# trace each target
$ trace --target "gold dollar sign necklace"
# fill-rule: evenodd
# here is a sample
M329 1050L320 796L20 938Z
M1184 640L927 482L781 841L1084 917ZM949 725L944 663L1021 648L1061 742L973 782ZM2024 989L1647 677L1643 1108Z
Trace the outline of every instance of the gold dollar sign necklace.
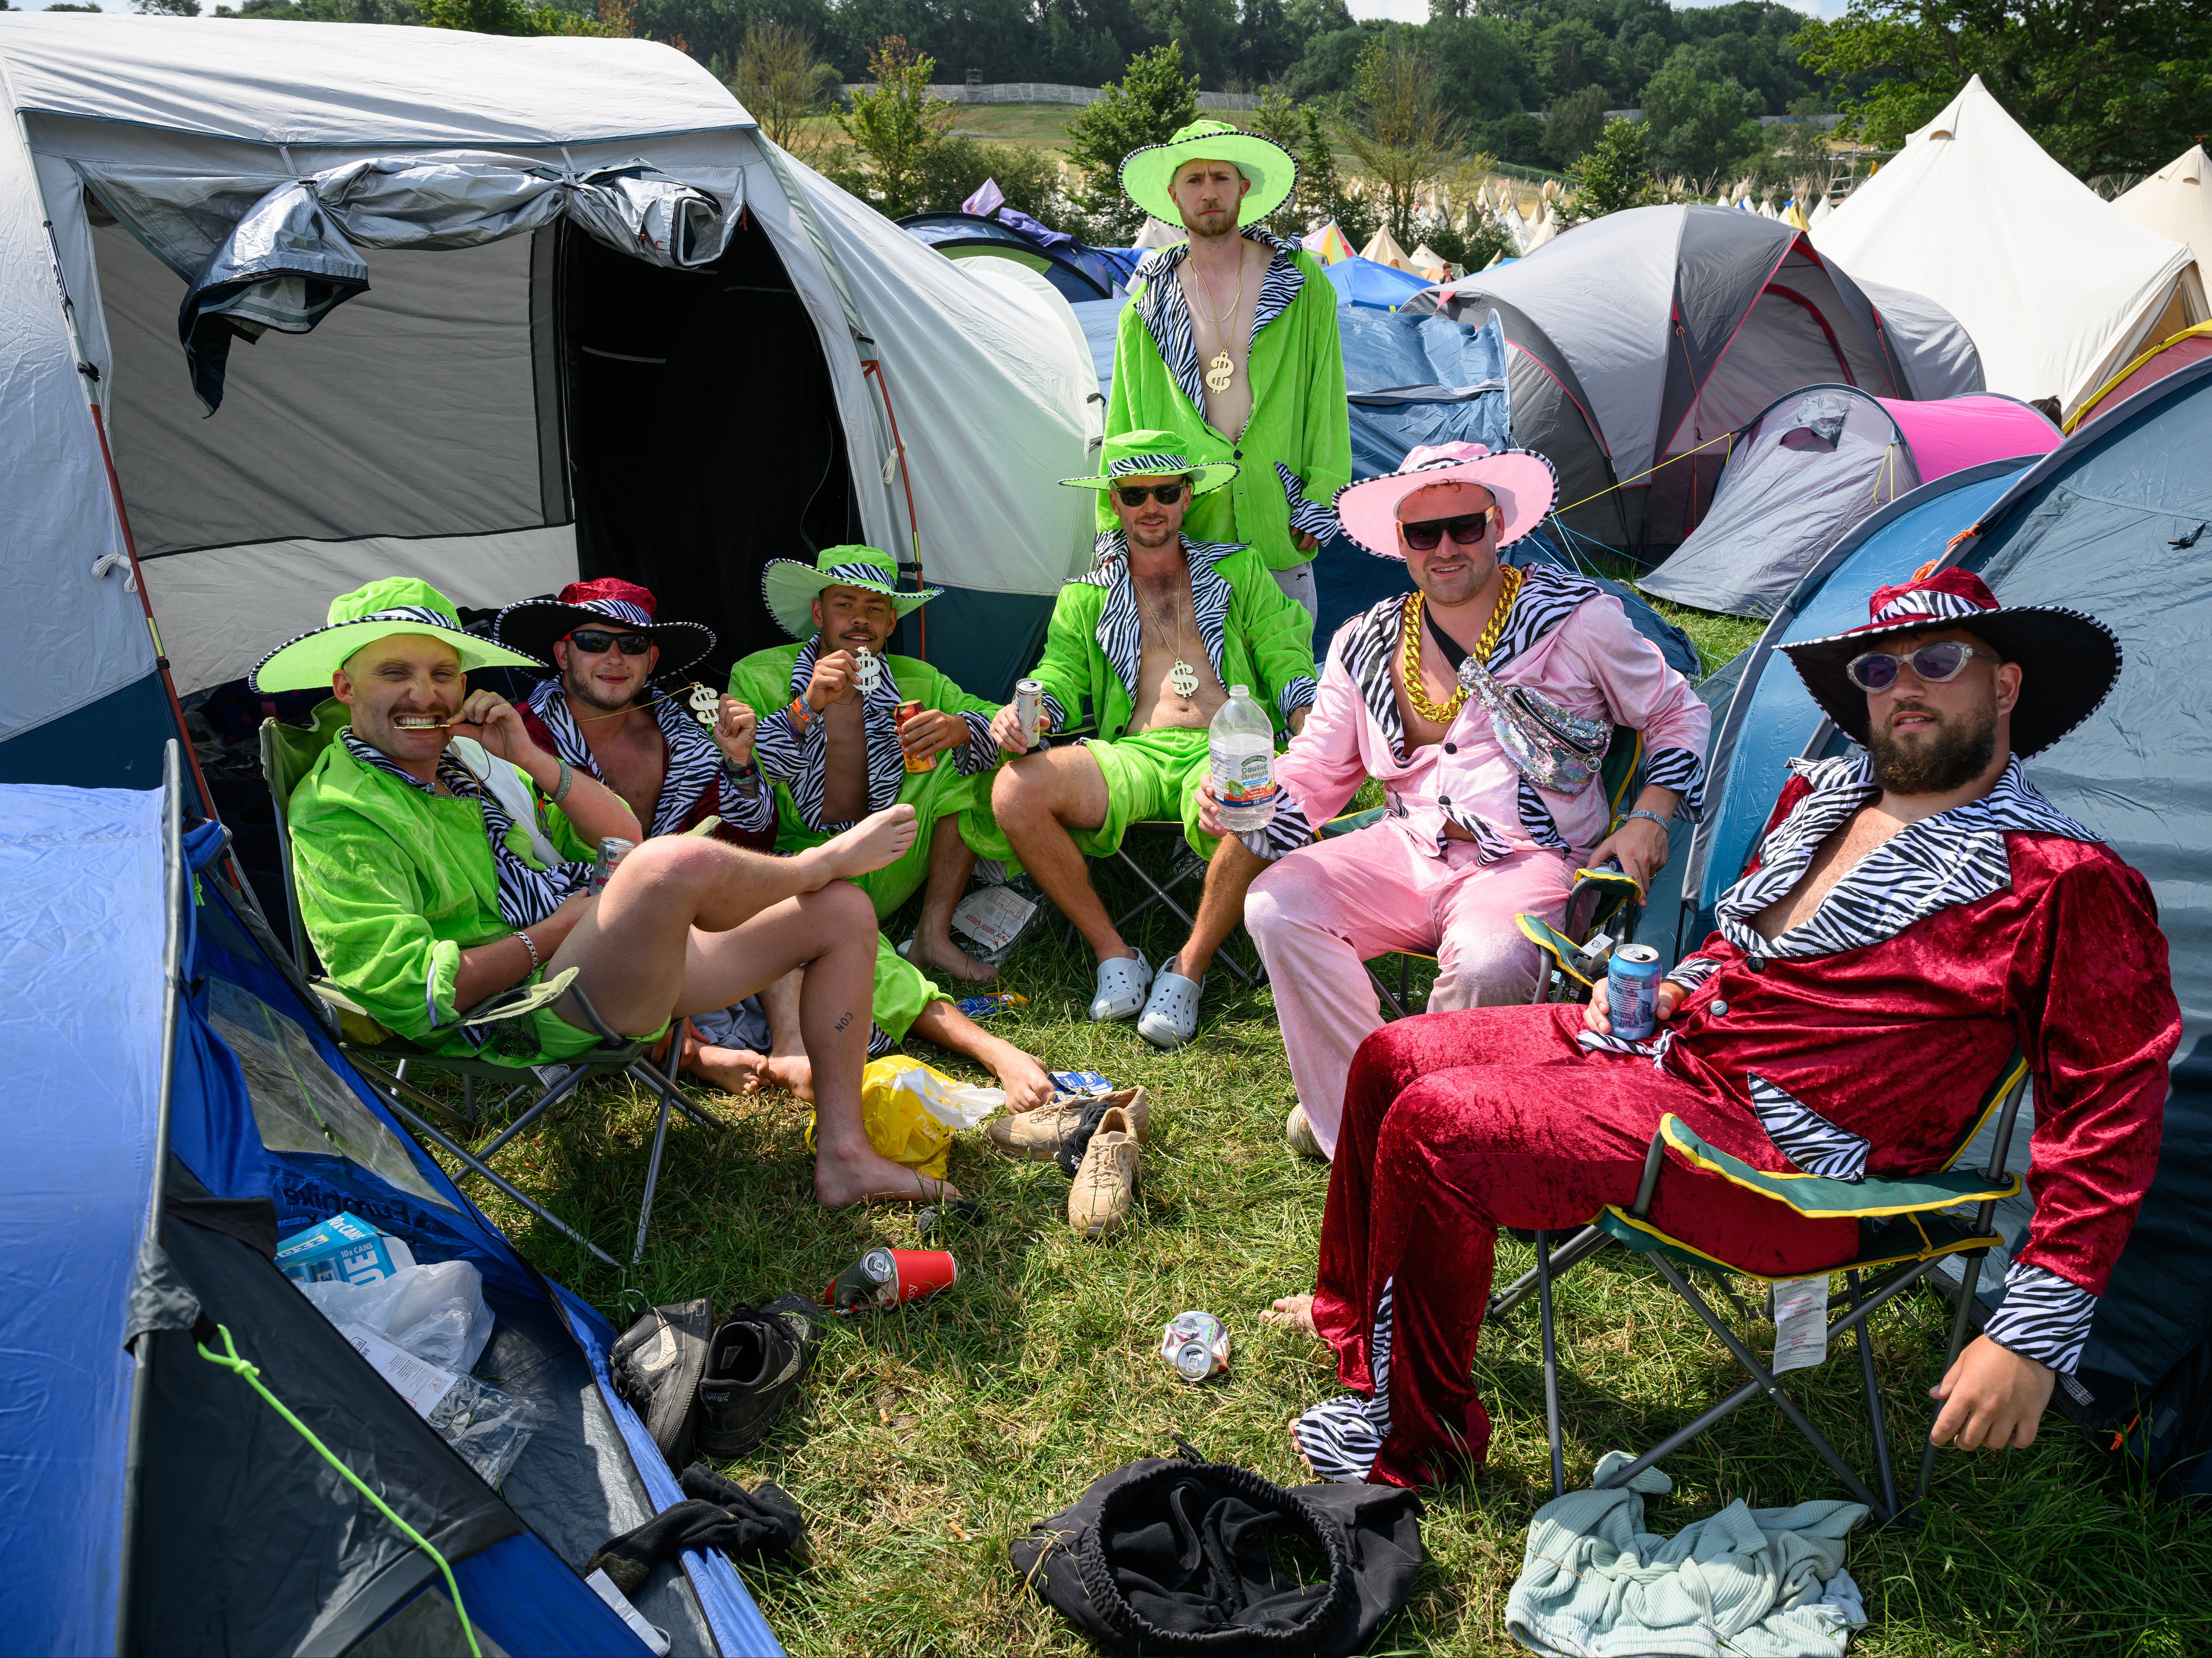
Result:
M1182 637L1180 602L1169 607L1176 625L1173 640L1169 639L1166 629L1147 613L1142 586L1131 570L1129 579L1135 592L1141 616L1152 629L1164 647L1170 649L1174 658L1168 677L1169 686L1188 704L1199 687L1200 682L1195 670L1182 655L1179 648Z
M1226 337L1221 325L1223 318L1217 313L1209 313L1207 319L1217 340L1218 351L1208 362L1204 378L1208 390L1218 396L1226 392L1234 377L1234 365L1226 349ZM1240 314L1243 261L1243 244L1240 238L1237 251L1237 278L1229 318L1232 321ZM1212 291L1207 288L1206 296L1212 304ZM1198 287L1206 288L1202 277Z

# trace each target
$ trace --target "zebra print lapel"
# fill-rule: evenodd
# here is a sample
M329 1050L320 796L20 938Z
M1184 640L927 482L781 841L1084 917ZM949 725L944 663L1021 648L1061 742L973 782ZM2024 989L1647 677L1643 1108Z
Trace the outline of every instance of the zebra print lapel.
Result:
M896 802L905 775L903 756L896 734L896 711L901 699L888 654L881 657L876 691L863 702L863 726L866 757L866 804L868 812L884 811ZM788 789L803 823L814 833L832 833L851 826L848 822L826 823L821 817L826 783L826 740L824 720L811 720L801 732L796 755L778 751L776 774ZM803 644L793 663L790 689L794 698L803 694L810 681L820 641L818 634Z
M2056 809L2026 779L2014 756L1990 795L1907 826L1869 854L1836 882L1809 919L1770 942L1750 925L1755 917L1796 886L1823 840L1880 793L1868 755L1857 750L1823 762L1792 762L1792 769L1811 780L1814 788L1765 841L1761 867L1725 892L1717 906L1717 923L1724 938L1747 953L1791 959L1831 955L1882 943L1945 908L1978 902L2011 884L2005 833L2027 831L2092 843L2099 838Z
M647 837L676 832L704 793L720 787L721 752L672 695L657 695L650 708L664 744L665 757L664 776L651 823L645 828ZM542 679L526 701L554 738L556 756L602 782L607 780L595 761L556 678Z
M1133 583L1128 573L1127 539L1119 530L1103 532L1098 537L1093 568L1073 580L1105 588L1108 593L1093 637L1119 679L1133 708L1137 698L1141 662L1141 627ZM1216 544L1184 537L1182 542L1189 577L1194 617L1217 677L1224 683L1225 625L1233 595L1232 585L1214 568L1222 558L1243 549L1243 544Z
M1133 274L1146 284L1133 303L1163 361L1194 410L1203 416L1206 406L1201 367L1187 301L1175 273L1190 252L1188 241L1146 255ZM1257 294L1250 340L1282 313L1295 297L1303 277L1291 258L1291 244L1277 238L1259 226L1245 227L1241 234L1274 251Z
M1544 562L1524 566L1524 577L1505 624L1485 665L1494 675L1539 642L1589 599L1602 595L1605 590L1595 581Z
M1401 767L1410 763L1405 732L1390 674L1390 661L1400 640L1407 594L1384 599L1340 629L1337 650L1369 714L1385 737L1392 758Z

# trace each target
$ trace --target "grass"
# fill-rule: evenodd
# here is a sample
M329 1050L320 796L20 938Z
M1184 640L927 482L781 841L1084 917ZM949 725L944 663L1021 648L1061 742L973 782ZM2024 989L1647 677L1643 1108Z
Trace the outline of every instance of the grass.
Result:
M1032 999L998 1025L1057 1068L1089 1067L1152 1091L1156 1121L1134 1224L1110 1242L1079 1242L1063 1218L1067 1182L1051 1165L1002 1159L976 1134L956 1146L951 1177L984 1207L981 1222L945 1242L961 1262L957 1286L902 1312L838 1324L797 1400L762 1450L724 1471L784 1485L805 1509L816 1560L809 1570L744 1565L742 1575L786 1646L799 1655L1085 1654L1091 1649L1026 1590L1007 1564L1006 1543L1112 1468L1187 1440L1204 1454L1294 1485L1304 1479L1282 1430L1292 1413L1335 1390L1333 1365L1316 1345L1258 1322L1272 1297L1310 1287L1327 1175L1284 1147L1281 1126L1292 1096L1267 994L1215 978L1199 1042L1171 1055L1152 1051L1127 1026L1085 1023L1091 975L1053 935L1027 940L1005 978ZM1924 1529L1853 1536L1850 1562L1873 1616L1853 1650L1869 1655L2174 1655L2212 1649L2212 1533L2181 1509L2153 1504L2055 1414L2030 1451L1942 1456ZM902 1204L824 1212L811 1201L805 1108L784 1095L738 1101L705 1094L732 1123L720 1136L674 1124L649 1247L632 1288L655 1303L711 1294L720 1303L819 1290L869 1243L914 1244L914 1214ZM1537 1325L1532 1305L1486 1328L1475 1373L1497 1426L1487 1466L1431 1495L1423 1527L1428 1558L1412 1600L1371 1649L1396 1655L1513 1652L1501 1620L1529 1516L1548 1494ZM1724 1351L1650 1272L1613 1253L1577 1269L1560 1287L1569 1484L1583 1485L1605 1449L1646 1447L1736 1384ZM653 1119L627 1086L605 1084L502 1162L507 1173L619 1255L628 1254ZM1739 1497L1759 1507L1844 1493L1771 1408L1751 1406L1667 1464L1676 1486L1647 1510L1650 1528L1667 1533ZM1948 1328L1948 1307L1928 1291L1875 1321L1898 1455L1922 1430ZM487 1206L533 1262L624 1322L622 1277L497 1199ZM1190 1307L1214 1311L1232 1332L1228 1376L1196 1388L1173 1380L1156 1351L1164 1321ZM1856 1423L1856 1365L1843 1351L1792 1390L1859 1468L1871 1469L1869 1435ZM1137 936L1156 960L1179 942L1161 924ZM1525 1271L1529 1252L1504 1240L1499 1272ZM1743 1331L1762 1352L1771 1332Z

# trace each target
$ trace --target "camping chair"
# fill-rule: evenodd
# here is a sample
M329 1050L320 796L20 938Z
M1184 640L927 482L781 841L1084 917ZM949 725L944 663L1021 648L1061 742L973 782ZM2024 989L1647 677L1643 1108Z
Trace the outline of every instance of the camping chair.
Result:
M1994 1224L1996 1204L2019 1192L2021 1178L2004 1170L2029 1073L2026 1058L2016 1050L1983 1103L1975 1125L1942 1173L1847 1182L1805 1174L1762 1172L1706 1144L1677 1116L1667 1114L1652 1139L1632 1206L1607 1206L1590 1224L1553 1253L1547 1232L1534 1233L1535 1267L1491 1300L1487 1317L1508 1313L1534 1290L1538 1297L1552 1480L1555 1496L1565 1493L1553 1287L1556 1276L1613 1242L1644 1256L1719 1339L1752 1380L1600 1483L1602 1489L1619 1486L1702 1434L1758 1395L1765 1394L1844 1483L1884 1524L1917 1525L1934 1463L1936 1445L1924 1442L1912 1503L1899 1509L1867 1321L1879 1308L1935 1271L1947 1256L1963 1254L1962 1277L1946 1361L1946 1370L1963 1350L1982 1261L1998 1238ZM1647 1218L1669 1153L1774 1200L1778 1226L1792 1218L1857 1218L1860 1237L1854 1258L1826 1269L1845 1277L1845 1293L1827 1299L1829 1340L1849 1331L1854 1334L1881 1489L1877 1497L1737 1335L1723 1323L1690 1279L1691 1269L1711 1273L1741 1314L1751 1313L1726 1281L1729 1274L1772 1282L1661 1232ZM1990 1157L1980 1170L1953 1171L1983 1128L1994 1125ZM1975 1205L1971 1224L1944 1211Z
M1540 969L1533 1002L1587 999L1594 972L1601 972L1613 946L1634 932L1643 896L1635 881L1610 860L1601 869L1576 871L1562 926L1555 929L1532 916L1516 917L1521 932L1552 960ZM1599 779L1609 802L1607 835L1619 827L1628 805L1638 793L1645 749L1640 731L1616 726ZM1399 964L1395 993L1370 960L1364 965L1391 1019L1405 1017L1410 997L1410 966L1414 958L1433 961L1435 957L1421 952L1397 952ZM1318 830L1320 838L1333 838L1366 828L1386 816L1388 807L1377 807L1331 819Z
M522 993L508 992L464 1012L464 1026L515 1017L568 994L601 1037L598 1046L568 1060L557 1078L484 1059L429 1052L386 1029L320 973L303 931L289 825L289 795L343 723L334 700L316 708L313 726L301 729L267 719L261 726L261 766L272 798L294 956L316 994L336 1014L341 1050L411 1128L463 1164L462 1181L473 1173L610 1266L619 1266L613 1257L495 1171L490 1160L545 1113L600 1076L625 1075L654 1091L659 1105L631 1266L642 1261L672 1108L716 1133L726 1126L691 1101L677 1081L681 1050L681 1030L672 1031L665 1073L655 1069L647 1054L648 1043L623 1037L609 1029L568 974ZM465 1120L472 1128L479 1120L475 1095L478 1081L510 1090L493 1111L503 1111L535 1086L538 1096L481 1149L472 1152L410 1108L409 1102L450 1119L450 1109L406 1080L410 1065L457 1077L463 1085Z
M1127 838L1112 855L1121 866L1133 874L1150 893L1114 921L1116 932L1123 932L1133 920L1156 906L1164 905L1188 929L1195 926L1194 915L1174 896L1176 890L1194 878L1202 883L1206 865L1182 841L1185 827L1180 820L1145 820L1129 825L1131 831L1168 832L1173 838L1172 862L1163 880L1156 880L1131 853ZM1237 961L1224 944L1214 959L1247 987L1256 983L1261 970L1256 961L1249 971Z

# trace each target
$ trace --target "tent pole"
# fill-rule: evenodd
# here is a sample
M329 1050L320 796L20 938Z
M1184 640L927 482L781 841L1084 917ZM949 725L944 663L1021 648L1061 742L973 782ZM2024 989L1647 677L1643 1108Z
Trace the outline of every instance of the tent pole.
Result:
M903 445L897 428L895 414L888 392L887 379L878 359L862 359L863 373L876 380L889 419L894 447L898 461L908 512L912 550L917 590L924 586L918 524ZM921 660L927 661L927 622L922 608L915 611L918 636L917 653Z

